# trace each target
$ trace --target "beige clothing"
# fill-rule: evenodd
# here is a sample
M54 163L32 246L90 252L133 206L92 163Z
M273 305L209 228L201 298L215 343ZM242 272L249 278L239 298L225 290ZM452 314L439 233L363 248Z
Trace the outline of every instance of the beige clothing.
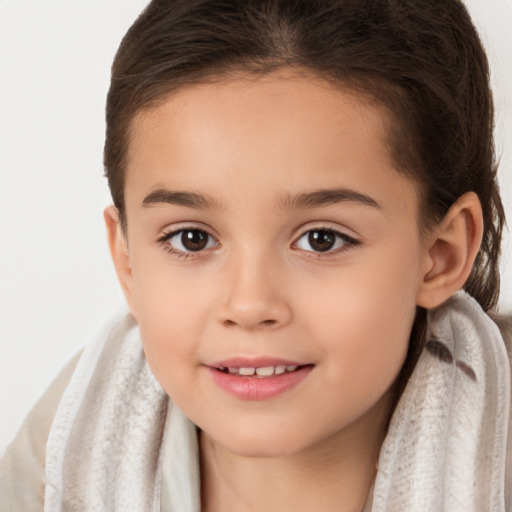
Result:
M43 511L45 447L51 424L62 395L70 379L80 355L79 353L66 366L31 411L14 440L8 447L4 457L0 462L0 512L24 511L28 512ZM495 319L502 331L510 357L512 354L511 346L512 334L512 317L508 318ZM167 493L163 491L161 507L163 511L168 508L166 501L171 501ZM507 483L512 477L512 459L507 461ZM164 490L166 477L164 468Z
M44 471L46 444L54 416L62 396L66 388L81 354L80 352L68 363L39 400L27 416L15 438L8 447L4 456L0 461L0 512L43 512L44 503L45 471ZM168 482L176 481L176 474L193 475L192 490L196 489L197 496L190 496L189 500L194 501L199 499L199 488L198 475L194 475L195 467L181 468L173 467L174 460L170 460L163 463L163 477L161 501L161 510L179 510L179 506L175 503L185 501L183 495L176 496L176 490L183 492L183 487L179 489L174 488L172 493ZM191 452L192 458L197 458L197 446L183 447ZM371 492L363 512L369 512L371 505ZM169 446L173 441L170 436L166 436L166 442ZM188 436L177 435L181 440ZM200 507L192 504L191 510Z
M61 397L70 379L80 355L80 352L68 363L39 400L30 412L13 441L8 447L4 456L0 462L0 512L13 512L17 511L32 512L43 510L45 448L52 421Z
M42 512L44 504L45 473L44 469L46 450L46 444L53 419L62 396L69 382L81 354L81 351L64 367L27 416L14 439L7 448L4 456L0 461L0 512ZM163 490L161 502L161 510L171 510L173 498L170 494L166 480L172 480L169 469L169 465L165 464L163 474Z

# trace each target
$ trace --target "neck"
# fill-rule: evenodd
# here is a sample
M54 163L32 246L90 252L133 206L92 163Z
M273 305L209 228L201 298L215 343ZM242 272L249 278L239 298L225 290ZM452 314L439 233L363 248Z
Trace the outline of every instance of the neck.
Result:
M202 509L206 512L260 512L272 510L283 512L311 512L362 512L376 472L377 460L386 429L390 406L389 396L369 412L373 418L361 418L333 436L296 453L274 457L244 457L226 450L201 431L200 438L202 496Z

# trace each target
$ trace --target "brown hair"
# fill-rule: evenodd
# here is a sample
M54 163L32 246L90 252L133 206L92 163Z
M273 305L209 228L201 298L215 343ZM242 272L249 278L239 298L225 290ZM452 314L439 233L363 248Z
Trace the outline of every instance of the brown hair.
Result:
M236 72L264 74L284 66L308 70L329 81L351 88L376 100L391 112L390 145L398 168L417 181L423 193L422 203L423 221L427 224L439 221L455 201L467 191L476 191L482 204L484 223L483 242L465 288L487 311L496 305L499 293L499 275L498 262L504 214L497 183L493 138L493 104L490 90L488 62L479 37L462 2L456 0L153 0L127 32L114 60L106 110L107 127L104 157L105 168L114 202L120 213L122 224L126 224L123 192L130 124L136 113L156 105L171 93L187 84L225 77ZM404 373L409 374L423 345L427 312L419 310L411 338L413 342Z

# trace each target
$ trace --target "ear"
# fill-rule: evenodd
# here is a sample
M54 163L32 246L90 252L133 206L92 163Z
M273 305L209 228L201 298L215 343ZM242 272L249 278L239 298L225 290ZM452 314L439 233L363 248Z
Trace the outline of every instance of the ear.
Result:
M423 278L418 290L417 299L417 305L428 309L438 306L458 290L462 288L470 273L481 244L483 233L483 219L481 205L477 195L473 192L468 192L459 198L451 207L439 225L434 228L427 238L426 253Z
M106 226L109 246L111 255L120 284L131 312L135 316L132 291L133 279L127 240L124 232L121 226L118 209L112 205L104 209L104 218Z

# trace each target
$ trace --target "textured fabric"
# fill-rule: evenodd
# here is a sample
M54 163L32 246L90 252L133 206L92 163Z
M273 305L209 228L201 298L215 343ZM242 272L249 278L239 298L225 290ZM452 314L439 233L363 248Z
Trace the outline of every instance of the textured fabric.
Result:
M173 404L172 411L168 416L163 444L164 460L162 468L161 512L200 512L200 483L199 452L197 428L181 411L177 406Z
M510 400L510 375L503 342L495 325L471 298L461 292L431 314L427 349L422 355L393 416L389 431L382 448L376 482L364 512L395 512L405 510L417 512L473 511L512 512L510 489L505 506L503 494L508 410ZM96 343L85 351L65 394L55 419L47 456L55 465L48 473L52 478L46 491L46 510L127 511L200 512L199 462L196 428L174 405L167 406L167 398L150 374L144 360L137 329L129 316L104 332ZM21 465L12 466L11 481L22 480L28 490L33 473L40 473L41 461L34 461L36 471L25 473ZM0 491L0 511L41 510L43 506L9 508L10 503ZM41 426L31 424L31 437L43 436ZM142 470L132 462L139 459L138 450L143 451ZM512 336L512 322L502 323L501 327ZM145 428L134 427L144 417ZM512 463L509 445L508 472ZM148 414L146 400L153 403ZM28 452L31 447L25 443L24 450ZM21 449L14 452L21 457Z
M381 450L373 500L372 512L410 511L461 512L478 512L483 511L502 512L511 510L510 501L505 509L505 474L510 394L510 367L504 343L497 326L471 297L460 291L440 308L431 312L430 317L426 350L422 354L393 416L388 433Z
M42 512L43 508L44 486L44 463L47 439L54 416L64 390L67 386L80 354L77 354L62 370L30 412L0 461L0 512Z
M131 317L127 316L123 321L117 322L93 344L85 349L57 410L47 444L46 463L45 512L112 511L158 511L160 507L161 444L168 402L168 398L150 372L142 350L138 328Z

